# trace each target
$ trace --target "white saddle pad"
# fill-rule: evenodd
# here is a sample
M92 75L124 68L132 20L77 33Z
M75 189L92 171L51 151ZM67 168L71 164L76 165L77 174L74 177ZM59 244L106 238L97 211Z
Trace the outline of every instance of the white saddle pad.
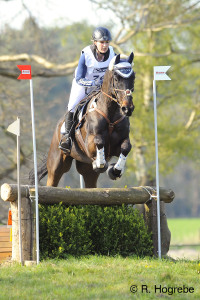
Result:
M65 123L64 121L61 127L60 133L63 134L65 134Z
M64 121L61 127L60 132L61 134L65 134L65 121ZM79 121L81 121L83 114L83 107L79 115Z

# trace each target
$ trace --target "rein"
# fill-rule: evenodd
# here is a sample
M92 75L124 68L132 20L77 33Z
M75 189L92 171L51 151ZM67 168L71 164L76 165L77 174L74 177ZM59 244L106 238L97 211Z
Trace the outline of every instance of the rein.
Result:
M124 98L122 99L123 101L126 96L131 96L131 91L133 91L133 87L130 91L130 89L124 90L113 88L113 89L116 95L116 91L120 91L125 93ZM114 98L106 93L101 89L101 92L112 100L115 101L121 108L121 106L118 101L117 98Z
M120 106L119 102L117 101L118 100L114 98L106 93L101 89L101 92L112 100L114 101Z

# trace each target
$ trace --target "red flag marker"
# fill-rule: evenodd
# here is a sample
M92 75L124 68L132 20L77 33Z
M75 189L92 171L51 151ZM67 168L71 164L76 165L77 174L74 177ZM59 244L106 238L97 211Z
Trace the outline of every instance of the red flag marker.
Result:
M21 73L17 79L20 80L20 79L23 80L27 80L32 78L31 73L31 65L17 65L17 66L21 72Z

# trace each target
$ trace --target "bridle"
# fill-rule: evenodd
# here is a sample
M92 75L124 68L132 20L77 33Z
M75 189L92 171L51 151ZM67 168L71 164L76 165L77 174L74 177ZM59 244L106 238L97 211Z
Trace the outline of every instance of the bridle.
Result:
M112 91L114 92L115 96L115 98L109 95L102 90L102 89L101 87L101 92L113 101L115 101L121 108L121 105L118 100L117 96L117 92L123 92L124 94L122 101L122 104L126 96L127 97L133 95L131 94L134 90L134 86L132 89L125 89L127 90L115 88L114 83L114 75L112 78Z

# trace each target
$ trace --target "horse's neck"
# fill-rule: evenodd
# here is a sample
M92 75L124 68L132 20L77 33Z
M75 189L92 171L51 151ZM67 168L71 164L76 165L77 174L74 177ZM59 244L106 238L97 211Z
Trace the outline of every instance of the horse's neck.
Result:
M115 121L121 114L121 109L119 105L113 100L108 96L111 96L110 87L110 86L112 79L112 72L111 72L107 70L105 74L101 92L99 97L98 104L97 104L99 109L104 112L111 122ZM103 93L104 91L105 93L105 94Z
M117 117L118 118L121 114L121 111L119 106L115 101L111 99L107 96L104 94L102 92L97 103L98 108L109 118L111 122L115 121Z

